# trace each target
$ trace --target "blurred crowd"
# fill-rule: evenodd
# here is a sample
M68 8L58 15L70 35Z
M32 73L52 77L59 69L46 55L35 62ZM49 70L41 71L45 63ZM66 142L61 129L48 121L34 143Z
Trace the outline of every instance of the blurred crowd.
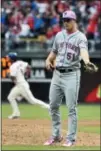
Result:
M85 33L88 39L93 40L99 40L101 35L101 18L100 14L101 12L101 8L100 1L98 0L89 0L91 1L83 0L68 0L70 1L62 0L12 0L2 0L1 7L1 37L6 40L6 44L10 47L14 47L15 46L19 43L19 39L23 37L26 38L37 38L40 36L44 36L46 39L47 43L51 43L53 40L56 33L62 29L63 29L63 26L61 18L63 12L70 9L74 11L76 13L78 20L77 19L78 25L80 30Z

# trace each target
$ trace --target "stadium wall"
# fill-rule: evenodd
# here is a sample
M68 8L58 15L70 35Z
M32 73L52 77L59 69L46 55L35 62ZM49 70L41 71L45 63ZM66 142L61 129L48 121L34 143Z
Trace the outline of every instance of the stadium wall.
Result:
M90 60L93 61L97 66L98 64L99 70L97 73L93 74L92 74L85 72L83 68L81 68L81 86L79 96L79 100L77 100L81 103L99 103L101 100L101 60L99 59L94 59ZM45 102L49 101L48 97L49 93L49 90L51 79L40 79L36 78L38 79L32 78L34 79L29 79L28 81L30 85L31 90L34 96L45 101ZM10 90L13 87L13 83L9 80L11 79L2 79L1 82L1 98L3 102L7 102L7 95L9 94ZM23 99L22 103L24 101ZM64 98L63 101L64 103ZM50 74L52 74L51 72Z

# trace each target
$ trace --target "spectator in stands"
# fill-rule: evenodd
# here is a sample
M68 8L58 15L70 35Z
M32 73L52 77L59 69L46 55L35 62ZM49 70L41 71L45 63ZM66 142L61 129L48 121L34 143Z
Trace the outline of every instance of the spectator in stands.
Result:
M16 26L14 27L11 26L5 34L5 50L8 51L13 48L16 48L17 44L16 39L16 33L17 31Z
M94 34L96 30L98 22L98 14L94 14L90 19L87 27L87 38L92 40L93 38L94 40Z
M56 15L56 12L52 12L50 18L50 26L52 26L59 23L60 17L57 13Z
M21 9L15 8L13 9L13 13L9 21L11 25L14 25L19 26L22 21L23 21L24 17Z
M21 25L20 23L21 30L18 35L20 37L28 37L30 33L30 26L26 23L22 23Z
M100 15L98 22L97 29L96 30L98 37L97 37L100 41L101 39L101 17Z
M28 7L26 12L24 11L23 10L24 18L23 22L24 24L28 24L28 25L30 28L30 33L33 37L34 33L34 30L33 32L34 28L34 20L33 13L34 15L33 9L32 11L30 7Z
M12 1L12 3L13 7L18 8L20 7L20 0L16 0Z
M37 2L36 0L33 0L31 4L31 6L32 10L33 10L37 12L38 11L38 7Z
M40 14L36 14L38 15L34 16L34 34L38 36L38 35L43 34L44 34L45 30L44 26L44 22Z
M69 9L69 6L67 1L63 0L56 0L52 2L52 6L53 10L54 10L59 14L63 13L65 10Z
M1 23L5 25L6 23L6 13L3 7L1 10Z
M48 46L47 50L48 49L47 51L50 51L54 38L54 35L52 27L48 27L46 33L46 38L47 38L46 42Z
M31 7L31 3L33 3L29 0L20 0L20 4L21 8L25 8L24 9L28 7Z
M77 16L79 16L78 21L78 25L81 31L85 32L87 35L88 39L89 41L89 39L94 41L94 39L98 40L99 38L100 28L97 27L100 25L99 17L101 12L101 8L100 1L97 0L93 1L89 1L85 0L81 1L73 0L69 1L61 0L57 0L53 1L49 0L12 0L6 1L8 0L2 0L2 5L1 12L2 10L1 17L1 29L2 37L6 37L9 32L11 32L11 25L12 27L14 36L16 37L19 35L29 35L29 37L37 37L44 34L44 36L49 37L49 36L51 32L51 29L54 36L63 26L62 22L60 22L61 14L64 10L70 9L74 10ZM24 34L22 29L22 33L21 30L24 26L27 30L28 31ZM48 40L51 39L50 37ZM18 38L13 38L16 39Z
M49 5L47 1L35 1L38 8L38 10L40 14L41 15L46 12L49 7Z
M47 9L47 10L44 14L43 12L42 18L44 22L44 26L46 30L46 32L48 28L52 26L50 26L51 15L52 17L51 9Z

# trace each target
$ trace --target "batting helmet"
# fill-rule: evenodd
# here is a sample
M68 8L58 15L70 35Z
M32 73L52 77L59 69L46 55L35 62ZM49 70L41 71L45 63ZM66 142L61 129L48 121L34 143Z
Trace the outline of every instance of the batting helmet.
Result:
M7 58L8 56L11 60L16 61L17 59L17 53L15 52L10 52L9 54L8 52Z

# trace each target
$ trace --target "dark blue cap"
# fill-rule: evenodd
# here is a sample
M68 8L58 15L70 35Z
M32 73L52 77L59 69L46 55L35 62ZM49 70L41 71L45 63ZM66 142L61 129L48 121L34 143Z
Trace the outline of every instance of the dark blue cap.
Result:
M7 57L11 58L10 59L15 61L17 58L17 53L15 52L11 52L9 53L8 53Z

